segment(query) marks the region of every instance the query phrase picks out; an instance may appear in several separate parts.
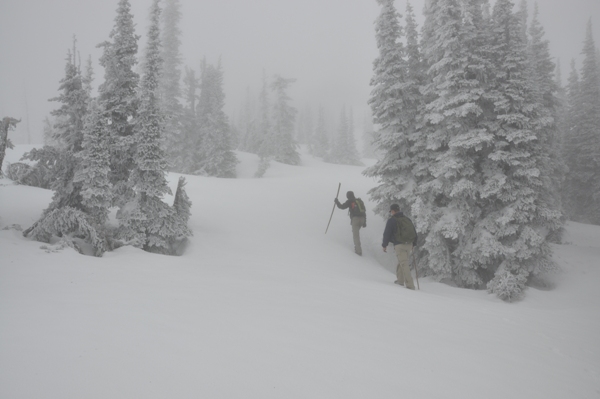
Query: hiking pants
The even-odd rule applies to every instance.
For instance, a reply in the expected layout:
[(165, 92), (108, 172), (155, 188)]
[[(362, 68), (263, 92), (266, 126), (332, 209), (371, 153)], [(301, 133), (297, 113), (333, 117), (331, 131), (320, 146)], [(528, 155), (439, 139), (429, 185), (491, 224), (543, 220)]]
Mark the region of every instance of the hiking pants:
[(365, 222), (365, 217), (356, 216), (351, 218), (351, 221), (353, 237), (355, 253), (362, 256), (362, 251), (359, 232), (361, 228)]
[(412, 243), (407, 244), (400, 244), (393, 246), (398, 260), (397, 271), (397, 278), (398, 284), (404, 285), (411, 290), (415, 288), (413, 280), (411, 274), (409, 264), (409, 260), (412, 250)]

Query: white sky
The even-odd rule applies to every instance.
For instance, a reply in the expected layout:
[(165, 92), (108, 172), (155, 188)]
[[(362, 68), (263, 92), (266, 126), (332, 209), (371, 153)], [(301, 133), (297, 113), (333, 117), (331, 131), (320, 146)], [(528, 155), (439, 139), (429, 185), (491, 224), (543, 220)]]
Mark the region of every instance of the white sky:
[[(367, 109), (373, 60), (377, 55), (373, 24), (380, 8), (374, 0), (181, 0), (183, 15), (181, 24), (184, 32), (182, 51), (186, 64), (196, 69), (204, 55), (213, 64), (221, 57), (225, 73), (226, 111), (230, 116), (238, 109), (248, 87), (257, 92), (264, 67), (269, 75), (276, 73), (297, 80), (290, 93), (299, 109), (310, 103), (313, 108), (322, 103), (336, 116), (343, 105), (352, 107), (356, 118), (360, 121)], [(27, 142), (28, 130), (33, 142), (41, 141), (42, 121), (57, 104), (46, 101), (57, 95), (58, 83), (63, 75), (66, 54), (73, 34), (77, 35), (81, 55), (84, 60), (91, 54), (95, 65), (96, 85), (102, 81), (104, 71), (96, 64), (101, 52), (95, 45), (107, 39), (116, 14), (118, 0), (0, 0), (0, 11), (3, 21), (0, 25), (0, 116), (23, 118), (23, 122), (11, 136), (15, 143)], [(579, 57), (587, 21), (591, 16), (596, 26), (594, 32), (596, 43), (600, 45), (600, 0), (539, 0), (540, 14), (553, 55), (560, 58), (564, 77), (568, 73), (570, 58)], [(150, 0), (130, 0), (137, 25), (135, 33), (145, 37)], [(421, 27), (423, 0), (411, 0)], [(396, 6), (402, 14), (406, 6), (405, 0), (396, 0)], [(533, 11), (533, 1), (530, 1), (530, 17)], [(144, 51), (142, 38), (139, 51)]]

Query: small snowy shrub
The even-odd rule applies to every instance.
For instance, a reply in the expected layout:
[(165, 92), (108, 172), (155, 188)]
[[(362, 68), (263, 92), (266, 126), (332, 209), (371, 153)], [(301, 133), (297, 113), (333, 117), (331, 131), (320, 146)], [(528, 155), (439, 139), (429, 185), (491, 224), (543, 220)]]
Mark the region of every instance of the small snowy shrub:
[[(80, 236), (84, 238), (93, 248), (94, 255), (100, 257), (105, 250), (105, 244), (103, 238), (89, 221), (87, 215), (81, 211), (70, 207), (62, 207), (64, 208), (55, 209), (47, 213), (29, 229), (22, 234), (25, 236), (31, 235), (34, 240), (50, 243), (52, 236), (59, 235), (65, 239), (65, 235)], [(76, 244), (75, 248), (82, 252)], [(65, 240), (65, 242), (72, 242), (72, 240)]]
[(487, 285), (487, 289), (489, 293), (494, 293), (501, 299), (508, 302), (513, 302), (520, 299), (522, 296), (526, 287), (527, 278), (525, 274), (520, 273), (516, 275), (507, 270), (499, 270), (495, 275), (495, 276)]

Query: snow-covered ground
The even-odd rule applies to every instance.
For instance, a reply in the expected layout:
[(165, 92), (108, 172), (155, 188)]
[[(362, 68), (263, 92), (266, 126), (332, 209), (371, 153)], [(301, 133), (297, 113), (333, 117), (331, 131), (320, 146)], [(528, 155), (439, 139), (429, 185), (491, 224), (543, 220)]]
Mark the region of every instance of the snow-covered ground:
[[(51, 191), (13, 184), (9, 179), (0, 180), (0, 398), (403, 398), (600, 398), (600, 227), (568, 223), (568, 244), (555, 246), (555, 257), (562, 269), (552, 290), (528, 289), (524, 300), (510, 305), (483, 291), (462, 290), (421, 277), (419, 292), (394, 285), (394, 254), (380, 251), (384, 220), (369, 213), (367, 228), (362, 230), (364, 257), (353, 254), (350, 222), (344, 211), (336, 210), (328, 234), (324, 234), (338, 183), (342, 183), (341, 197), (351, 189), (373, 209), (366, 193), (376, 182), (361, 175), (363, 168), (325, 164), (303, 153), (303, 166), (295, 167), (274, 163), (261, 180), (252, 178), (258, 162), (254, 155), (239, 153), (238, 180), (189, 176), (186, 188), (193, 203), (191, 225), (195, 233), (183, 257), (160, 256), (126, 246), (101, 258), (82, 256), (71, 249), (53, 251), (7, 227), (17, 223), (27, 229), (51, 200)], [(7, 153), (7, 161), (14, 163), (27, 148), (21, 145)], [(179, 176), (169, 175), (173, 190)]]

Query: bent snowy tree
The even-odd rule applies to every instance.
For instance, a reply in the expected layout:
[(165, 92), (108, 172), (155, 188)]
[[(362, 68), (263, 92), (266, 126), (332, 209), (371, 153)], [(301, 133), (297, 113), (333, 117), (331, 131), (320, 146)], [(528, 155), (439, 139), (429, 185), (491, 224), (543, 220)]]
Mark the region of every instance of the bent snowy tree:
[(14, 148), (11, 142), (8, 138), (8, 131), (16, 127), (16, 124), (20, 122), (20, 118), (19, 120), (11, 117), (4, 117), (0, 125), (0, 176), (2, 176), (2, 167), (5, 155), (6, 148)]

